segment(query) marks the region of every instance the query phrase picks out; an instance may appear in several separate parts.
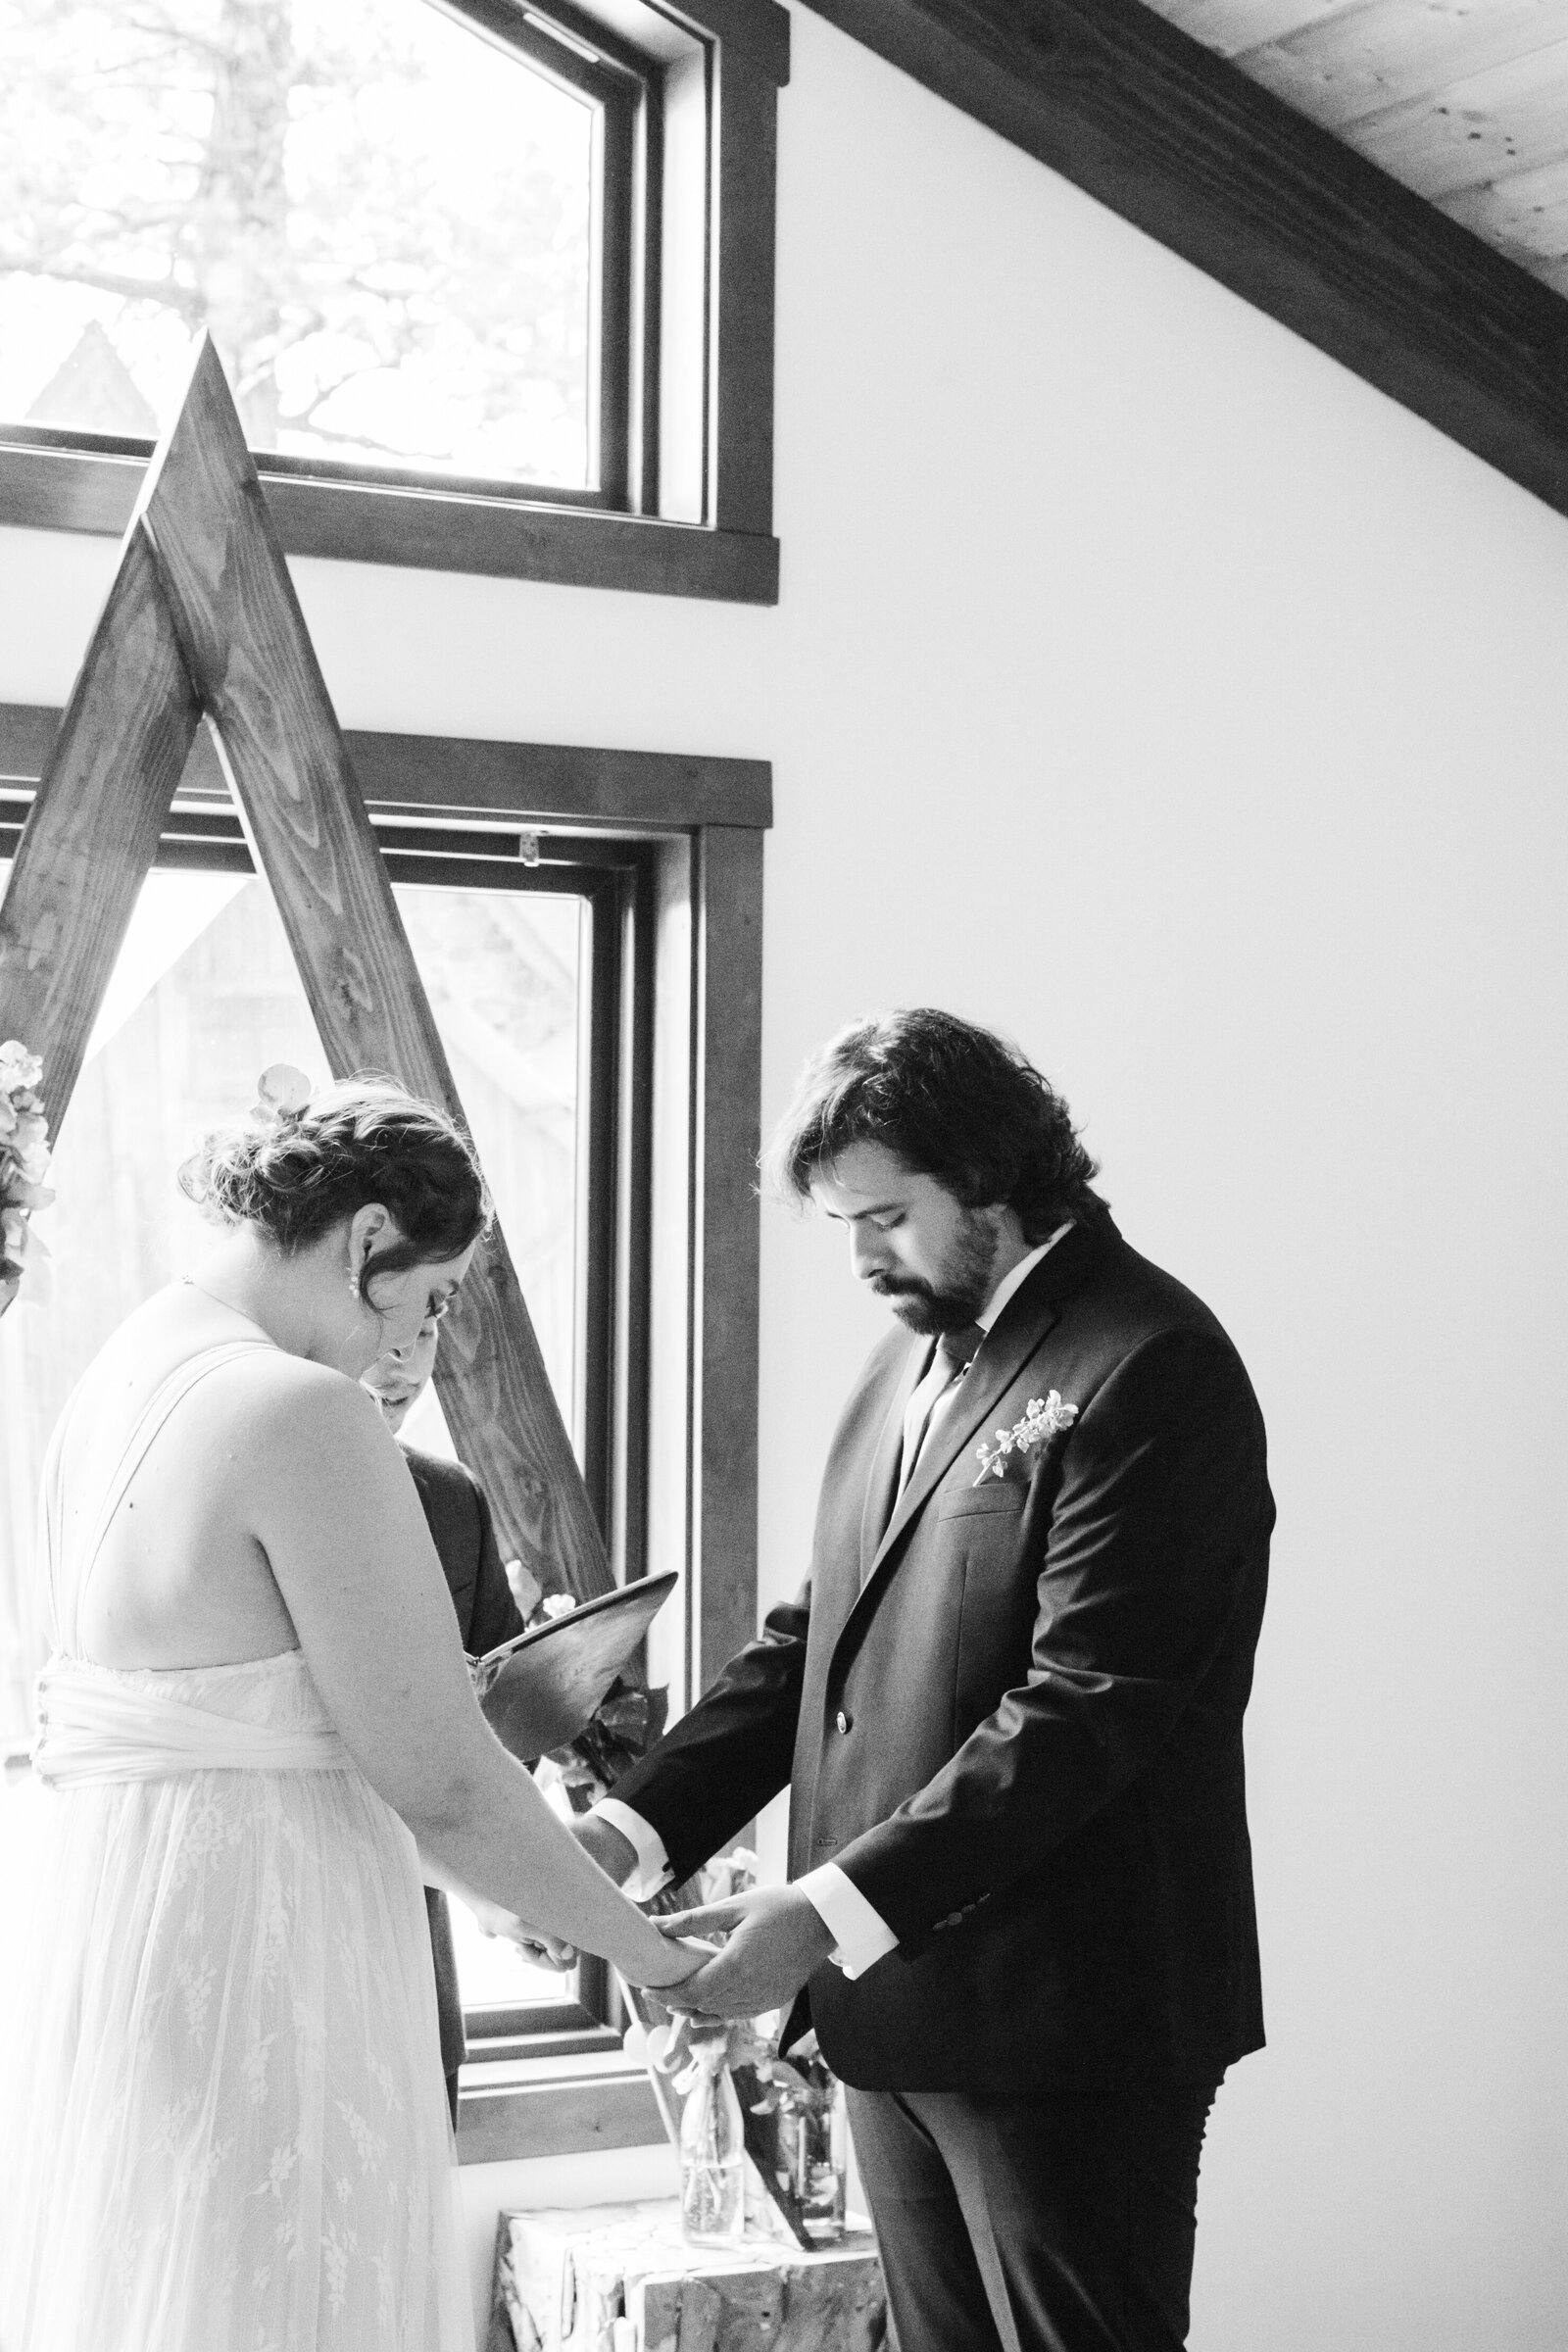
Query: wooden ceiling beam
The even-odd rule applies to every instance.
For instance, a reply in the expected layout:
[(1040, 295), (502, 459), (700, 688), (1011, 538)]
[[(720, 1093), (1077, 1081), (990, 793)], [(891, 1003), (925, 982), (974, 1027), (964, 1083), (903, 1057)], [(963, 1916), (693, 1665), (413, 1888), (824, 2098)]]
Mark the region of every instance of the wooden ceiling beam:
[(1568, 302), (1137, 0), (809, 0), (816, 13), (1063, 176), (1564, 514), (1568, 514)]

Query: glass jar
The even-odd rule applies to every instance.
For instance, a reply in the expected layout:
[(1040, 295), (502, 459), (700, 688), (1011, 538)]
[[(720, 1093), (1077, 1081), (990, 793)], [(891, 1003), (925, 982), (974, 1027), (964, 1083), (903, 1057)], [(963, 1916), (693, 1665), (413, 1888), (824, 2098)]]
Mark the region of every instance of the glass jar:
[(698, 2045), (681, 2114), (679, 2147), (681, 2220), (685, 2237), (697, 2244), (727, 2244), (739, 2239), (744, 2233), (744, 2133), (742, 2113), (735, 2086), (724, 2060), (724, 2046), (721, 2040), (712, 2046)]

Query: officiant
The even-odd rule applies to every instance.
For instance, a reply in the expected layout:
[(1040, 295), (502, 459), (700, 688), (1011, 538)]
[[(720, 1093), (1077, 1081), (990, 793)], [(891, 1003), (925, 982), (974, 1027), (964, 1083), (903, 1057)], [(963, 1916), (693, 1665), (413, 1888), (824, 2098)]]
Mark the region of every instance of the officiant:
[[(401, 1429), (431, 1377), (439, 1342), (439, 1320), (431, 1319), (422, 1327), (413, 1348), (379, 1357), (363, 1379), (400, 1442), (449, 1587), (466, 1651), (479, 1656), (525, 1631), (502, 1562), (488, 1501), (473, 1475), (460, 1462), (424, 1451), (401, 1440)], [(437, 1993), (441, 2054), (454, 2129), (458, 2114), (459, 2073), (467, 2051), (447, 1896), (435, 1887), (425, 1886)]]

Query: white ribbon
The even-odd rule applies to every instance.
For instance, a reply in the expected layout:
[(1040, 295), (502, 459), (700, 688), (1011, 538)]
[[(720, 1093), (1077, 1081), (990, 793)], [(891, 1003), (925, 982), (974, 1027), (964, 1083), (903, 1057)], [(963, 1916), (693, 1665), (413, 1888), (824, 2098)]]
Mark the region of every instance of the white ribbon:
[(114, 1679), (81, 1661), (56, 1656), (38, 1675), (39, 1732), (32, 1755), (35, 1775), (48, 1786), (62, 1788), (150, 1780), (214, 1769), (280, 1772), (346, 1769), (354, 1760), (335, 1730), (253, 1724)]

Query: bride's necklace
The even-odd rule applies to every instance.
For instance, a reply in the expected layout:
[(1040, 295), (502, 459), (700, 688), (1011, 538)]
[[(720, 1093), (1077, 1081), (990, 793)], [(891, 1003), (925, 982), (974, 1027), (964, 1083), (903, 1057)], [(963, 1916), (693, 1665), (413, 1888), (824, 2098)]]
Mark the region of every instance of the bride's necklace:
[(251, 1325), (274, 1348), (280, 1345), (257, 1316), (231, 1299), (220, 1296), (188, 1274), (183, 1274), (177, 1278), (182, 1285), (196, 1291), (226, 1311)]
[(180, 1283), (191, 1288), (225, 1309), (240, 1315), (247, 1320), (255, 1320), (230, 1299), (222, 1298), (188, 1274), (179, 1276)]

